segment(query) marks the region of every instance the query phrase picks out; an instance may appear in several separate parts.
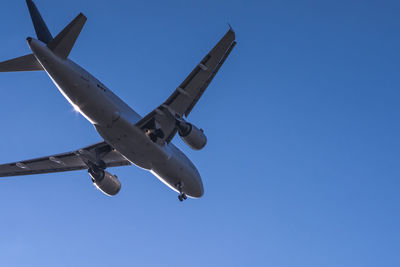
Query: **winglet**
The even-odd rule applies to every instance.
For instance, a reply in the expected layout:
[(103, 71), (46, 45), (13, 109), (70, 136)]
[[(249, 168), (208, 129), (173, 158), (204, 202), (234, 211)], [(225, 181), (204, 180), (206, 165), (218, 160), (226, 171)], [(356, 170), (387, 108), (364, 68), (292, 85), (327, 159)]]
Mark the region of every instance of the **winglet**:
[(53, 39), (51, 34), (46, 25), (39, 11), (36, 6), (32, 0), (26, 0), (26, 1), (30, 14), (38, 39), (43, 42), (47, 44), (48, 43)]

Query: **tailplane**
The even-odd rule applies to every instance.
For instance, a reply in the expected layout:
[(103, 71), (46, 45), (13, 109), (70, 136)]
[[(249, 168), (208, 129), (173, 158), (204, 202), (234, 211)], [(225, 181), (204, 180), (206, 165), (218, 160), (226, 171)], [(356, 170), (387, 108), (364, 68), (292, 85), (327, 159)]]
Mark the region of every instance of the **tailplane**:
[(56, 54), (62, 58), (67, 58), (75, 43), (87, 19), (86, 16), (81, 13), (60, 32), (47, 46)]
[(0, 72), (6, 72), (25, 71), (34, 71), (43, 70), (42, 66), (39, 63), (33, 54), (29, 54), (24, 56), (5, 61), (0, 63)]
[[(29, 54), (24, 56), (5, 61), (0, 63), (0, 72), (28, 71), (34, 71), (43, 70), (42, 66), (39, 63), (33, 54)], [(26, 0), (29, 11), (38, 39), (43, 42), (47, 44), (53, 40), (53, 38), (44, 21), (40, 13), (35, 5), (32, 0)]]
[[(35, 4), (32, 0), (26, 0), (29, 11), (35, 30), (38, 40), (46, 44), (55, 54), (64, 59), (66, 59), (70, 53), (85, 23), (88, 18), (81, 13), (69, 24), (54, 38), (52, 36)], [(0, 72), (27, 71), (31, 71), (44, 70), (33, 54), (29, 54), (24, 56), (2, 62), (0, 62)]]

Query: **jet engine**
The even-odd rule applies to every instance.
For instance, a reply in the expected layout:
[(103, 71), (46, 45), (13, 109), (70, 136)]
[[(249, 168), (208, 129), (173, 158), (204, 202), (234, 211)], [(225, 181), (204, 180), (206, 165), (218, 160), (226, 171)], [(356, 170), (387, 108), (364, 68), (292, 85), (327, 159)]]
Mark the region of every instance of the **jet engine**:
[(113, 196), (117, 194), (120, 190), (121, 188), (121, 184), (116, 175), (113, 175), (108, 172), (103, 170), (99, 170), (95, 171), (93, 169), (89, 169), (88, 171), (90, 175), (95, 186), (106, 195)]
[(187, 122), (183, 121), (178, 121), (177, 124), (178, 128), (178, 132), (180, 136), (186, 144), (190, 147), (195, 150), (199, 150), (203, 148), (206, 144), (207, 142), (207, 138), (202, 129), (199, 129), (195, 126)]

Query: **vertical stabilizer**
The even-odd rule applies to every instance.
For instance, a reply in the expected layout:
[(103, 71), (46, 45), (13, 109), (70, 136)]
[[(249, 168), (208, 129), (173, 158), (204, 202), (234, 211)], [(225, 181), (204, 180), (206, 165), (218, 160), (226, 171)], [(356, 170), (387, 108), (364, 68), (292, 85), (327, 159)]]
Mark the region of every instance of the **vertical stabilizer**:
[(30, 14), (36, 33), (39, 40), (47, 44), (53, 39), (53, 38), (44, 21), (40, 13), (35, 5), (32, 0), (26, 0), (26, 1)]

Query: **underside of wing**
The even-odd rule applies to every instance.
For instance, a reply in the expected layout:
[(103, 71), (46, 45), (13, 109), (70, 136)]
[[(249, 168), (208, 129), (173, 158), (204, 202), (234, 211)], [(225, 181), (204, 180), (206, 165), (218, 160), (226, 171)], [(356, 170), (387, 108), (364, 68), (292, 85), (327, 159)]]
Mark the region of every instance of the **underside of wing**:
[(137, 126), (149, 133), (153, 141), (161, 142), (170, 142), (177, 132), (176, 119), (180, 119), (188, 116), (224, 62), (236, 44), (235, 37), (235, 32), (231, 28), (215, 46), (194, 69), (189, 75), (165, 102), (160, 106), (154, 110), (137, 123)]
[(53, 155), (45, 157), (11, 163), (0, 165), (0, 177), (14, 176), (36, 174), (59, 172), (88, 169), (88, 161), (101, 161), (105, 166), (103, 167), (112, 167), (130, 165), (130, 162), (123, 157), (120, 153), (104, 142), (102, 142), (71, 152)]
[(164, 104), (181, 116), (187, 117), (217, 73), (220, 68), (236, 44), (235, 39), (235, 32), (231, 29), (224, 35), (224, 36), (206, 56), (201, 61), (168, 99)]

